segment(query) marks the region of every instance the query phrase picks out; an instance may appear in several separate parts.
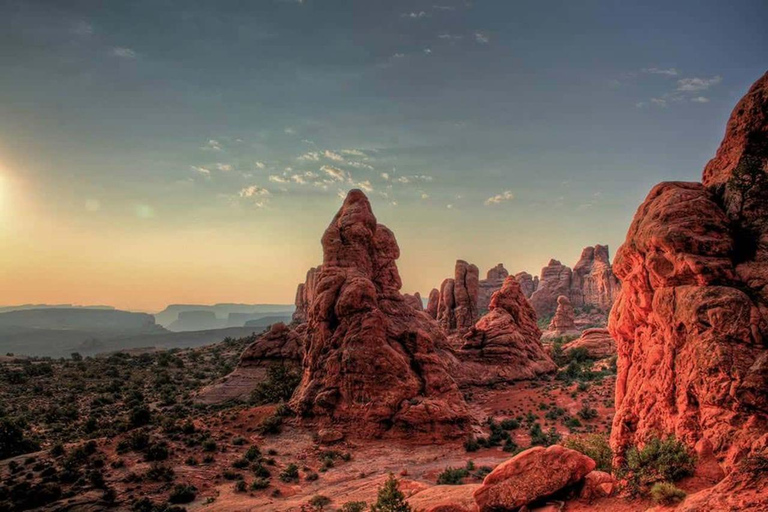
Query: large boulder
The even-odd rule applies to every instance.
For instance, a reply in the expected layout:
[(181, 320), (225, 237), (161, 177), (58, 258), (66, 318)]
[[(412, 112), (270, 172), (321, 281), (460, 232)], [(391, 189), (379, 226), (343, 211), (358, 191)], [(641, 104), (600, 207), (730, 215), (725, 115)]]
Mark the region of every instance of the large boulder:
[(520, 286), (513, 276), (508, 276), (501, 289), (494, 294), (489, 305), (490, 311), (477, 322), (463, 337), (464, 342), (457, 354), (463, 363), (460, 371), (454, 373), (455, 379), (462, 385), (486, 385), (532, 378), (555, 371), (557, 367), (545, 352), (540, 340), (541, 334), (536, 321), (536, 315), (521, 290)]
[(442, 437), (463, 434), (469, 422), (467, 407), (441, 356), (448, 347), (442, 332), (428, 315), (413, 308), (400, 293), (401, 282), (396, 263), (400, 251), (393, 233), (376, 220), (367, 197), (361, 190), (352, 190), (322, 237), (323, 264), (316, 277), (314, 297), (308, 312), (306, 350), (302, 380), (289, 405), (303, 417), (314, 417), (318, 422), (353, 428), (358, 435), (381, 435), (392, 429), (433, 434)]
[(493, 471), (486, 476), (481, 487), (475, 491), (474, 496), (481, 512), (514, 511), (521, 507), (545, 498), (579, 482), (596, 467), (594, 460), (576, 451), (557, 445), (546, 447), (534, 447), (524, 451), (496, 467)]
[(616, 345), (608, 330), (603, 328), (591, 328), (582, 332), (580, 337), (561, 346), (563, 353), (567, 354), (573, 350), (580, 349), (586, 350), (589, 357), (593, 359), (602, 359), (610, 357), (616, 354)]
[[(764, 175), (768, 159), (768, 73), (757, 82), (733, 112), (720, 150), (704, 171), (704, 184), (672, 182), (656, 185), (639, 208), (614, 262), (614, 269), (623, 286), (610, 316), (609, 329), (618, 346), (618, 372), (616, 384), (616, 409), (611, 436), (611, 443), (620, 461), (627, 448), (654, 436), (672, 434), (692, 446), (705, 439), (727, 472), (732, 470), (738, 461), (768, 445), (768, 352), (766, 346), (768, 302), (768, 236), (765, 229), (768, 224), (768, 181)], [(755, 180), (753, 189), (742, 187), (745, 172)]]
[(557, 308), (548, 328), (557, 336), (578, 333), (575, 322), (575, 312), (570, 300), (564, 295), (562, 295), (557, 298)]

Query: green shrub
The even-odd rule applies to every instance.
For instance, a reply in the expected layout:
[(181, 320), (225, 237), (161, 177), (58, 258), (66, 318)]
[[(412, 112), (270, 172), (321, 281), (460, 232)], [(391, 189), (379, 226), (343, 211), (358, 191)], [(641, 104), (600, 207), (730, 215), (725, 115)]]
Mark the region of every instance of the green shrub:
[(502, 420), (501, 424), (500, 424), (503, 429), (508, 431), (517, 429), (520, 425), (518, 421), (513, 418), (510, 418)]
[(673, 505), (681, 502), (685, 499), (686, 495), (685, 491), (675, 486), (674, 484), (666, 482), (658, 482), (651, 487), (650, 492), (651, 497), (654, 502), (665, 505)]
[(379, 488), (376, 503), (371, 505), (370, 512), (412, 512), (412, 508), (407, 502), (404, 495), (399, 489), (399, 485), (397, 480), (391, 472), (386, 482)]
[(364, 512), (367, 507), (367, 502), (363, 501), (351, 501), (343, 504), (339, 511), (340, 512)]
[(279, 476), (280, 480), (287, 483), (292, 482), (297, 482), (299, 479), (299, 474), (298, 467), (295, 463), (291, 463), (282, 471), (280, 472)]
[(647, 486), (660, 481), (674, 482), (693, 474), (695, 463), (695, 457), (682, 442), (676, 440), (673, 435), (664, 439), (656, 438), (650, 439), (641, 450), (632, 446), (626, 453), (626, 462), (621, 473), (627, 473), (631, 491), (635, 494), (642, 493)]
[(281, 402), (289, 400), (301, 380), (300, 374), (290, 369), (283, 364), (271, 365), (267, 370), (267, 375), (265, 380), (259, 383), (252, 393), (250, 399), (251, 403), (255, 405), (261, 405)]
[(274, 434), (278, 434), (281, 432), (283, 420), (281, 416), (277, 415), (273, 415), (264, 419), (256, 428), (257, 432), (263, 435)]
[(562, 437), (553, 426), (548, 432), (544, 433), (539, 423), (534, 423), (529, 430), (529, 434), (531, 438), (531, 446), (550, 446), (556, 444), (561, 440)]
[(189, 503), (195, 500), (197, 490), (193, 485), (178, 484), (173, 487), (168, 500), (170, 503), (179, 504)]
[(464, 447), (467, 452), (474, 452), (480, 449), (480, 445), (477, 440), (474, 436), (470, 436), (464, 443)]
[(234, 490), (235, 492), (240, 493), (245, 492), (247, 488), (246, 484), (244, 480), (239, 480), (235, 483)]
[(324, 510), (326, 506), (331, 503), (331, 499), (326, 496), (322, 495), (315, 495), (309, 500), (309, 504), (313, 507), (318, 510)]
[(454, 468), (448, 467), (442, 472), (438, 475), (437, 484), (442, 485), (460, 485), (463, 483), (463, 479), (469, 475), (469, 471), (464, 468)]
[(258, 477), (251, 483), (250, 488), (252, 490), (260, 490), (268, 488), (270, 484), (269, 480), (266, 478)]
[(612, 469), (612, 460), (613, 454), (609, 444), (607, 436), (602, 434), (581, 434), (579, 435), (572, 435), (566, 438), (562, 445), (567, 448), (575, 450), (593, 459), (596, 463), (596, 469), (602, 471), (610, 473)]

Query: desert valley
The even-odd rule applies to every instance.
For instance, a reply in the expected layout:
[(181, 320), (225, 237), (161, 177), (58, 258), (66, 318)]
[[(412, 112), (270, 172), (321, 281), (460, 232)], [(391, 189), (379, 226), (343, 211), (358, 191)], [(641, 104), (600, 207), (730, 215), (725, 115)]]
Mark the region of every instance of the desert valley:
[[(0, 511), (35, 510), (168, 512), (175, 511), (569, 512), (768, 511), (768, 72), (756, 81), (732, 111), (720, 148), (704, 167), (699, 182), (661, 182), (652, 189), (637, 210), (622, 245), (611, 255), (608, 247), (590, 239), (572, 262), (549, 261), (536, 276), (506, 261), (488, 269), (457, 259), (453, 274), (422, 294), (402, 294), (397, 234), (379, 222), (363, 187), (347, 190), (321, 239), (322, 257), (297, 287), (294, 306), (199, 307), (189, 314), (172, 308), (157, 316), (90, 309), (92, 335), (64, 325), (60, 310), (28, 309), (0, 314), (0, 334), (9, 347), (0, 358)], [(54, 352), (23, 352), (33, 334), (42, 348), (63, 339)], [(119, 323), (131, 333), (106, 334)]]

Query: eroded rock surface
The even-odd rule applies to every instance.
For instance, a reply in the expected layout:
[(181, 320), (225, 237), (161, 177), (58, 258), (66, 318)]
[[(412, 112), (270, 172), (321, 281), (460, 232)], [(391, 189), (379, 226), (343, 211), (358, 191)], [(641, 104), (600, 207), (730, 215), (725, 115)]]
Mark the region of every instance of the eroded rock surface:
[(570, 295), (571, 278), (572, 272), (570, 268), (560, 263), (559, 261), (552, 259), (541, 271), (539, 285), (536, 291), (531, 295), (530, 300), (531, 304), (539, 317), (547, 317), (553, 315), (557, 307), (557, 298), (562, 295), (566, 296)]
[(557, 298), (557, 308), (548, 329), (554, 332), (558, 336), (571, 333), (578, 332), (576, 329), (575, 318), (575, 312), (570, 300), (567, 296), (562, 295)]
[(527, 272), (523, 271), (515, 274), (515, 278), (519, 283), (524, 294), (526, 298), (530, 298), (531, 296), (536, 290), (538, 286), (539, 282), (538, 276), (535, 277)]
[(447, 331), (457, 330), (462, 332), (471, 327), (476, 320), (478, 315), (479, 271), (477, 267), (462, 260), (456, 261), (454, 278), (444, 280), (440, 288), (439, 301), (437, 308), (437, 320), (441, 327)]
[(563, 345), (562, 348), (564, 354), (576, 349), (585, 349), (591, 359), (602, 359), (610, 357), (616, 354), (616, 345), (608, 330), (603, 328), (592, 328), (582, 332), (580, 337)]
[(570, 299), (575, 308), (587, 305), (594, 306), (604, 311), (610, 310), (619, 291), (620, 286), (617, 278), (613, 273), (609, 259), (609, 251), (606, 245), (596, 245), (592, 247), (587, 247), (583, 249), (580, 259), (573, 268), (571, 286)]
[(494, 267), (488, 270), (485, 279), (479, 281), (479, 289), (477, 303), (477, 310), (479, 314), (483, 314), (488, 311), (492, 295), (500, 289), (509, 272), (504, 268), (503, 264), (499, 263)]

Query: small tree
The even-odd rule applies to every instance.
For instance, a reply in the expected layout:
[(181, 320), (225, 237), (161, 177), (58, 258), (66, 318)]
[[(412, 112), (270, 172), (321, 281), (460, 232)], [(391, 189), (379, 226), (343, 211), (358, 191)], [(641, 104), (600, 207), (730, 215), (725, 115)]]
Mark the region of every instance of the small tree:
[(378, 493), (377, 502), (371, 506), (371, 512), (412, 512), (412, 507), (405, 501), (405, 495), (399, 489), (399, 484), (394, 475), (390, 473), (388, 478), (382, 487), (379, 488)]
[(766, 171), (758, 158), (750, 156), (746, 156), (739, 162), (727, 184), (727, 188), (738, 196), (739, 200), (738, 215), (740, 219), (743, 218), (744, 210), (749, 201), (758, 197), (768, 186), (768, 175)]

